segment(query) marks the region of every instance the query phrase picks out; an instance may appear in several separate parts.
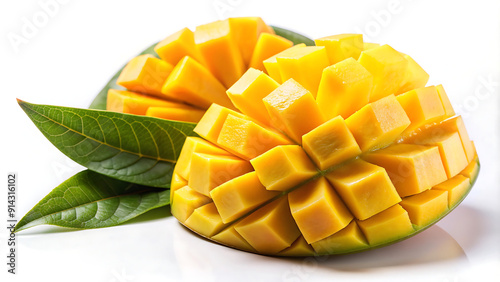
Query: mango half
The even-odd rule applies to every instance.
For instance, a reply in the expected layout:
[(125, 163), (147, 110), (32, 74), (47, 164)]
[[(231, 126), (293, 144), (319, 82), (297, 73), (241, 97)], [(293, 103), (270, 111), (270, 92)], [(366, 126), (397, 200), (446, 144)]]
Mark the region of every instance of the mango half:
[[(408, 238), (429, 227), (453, 210), (468, 194), (479, 172), (479, 161), (474, 145), (468, 135), (461, 117), (456, 115), (442, 85), (426, 86), (429, 76), (412, 58), (386, 45), (364, 44), (361, 35), (345, 34), (318, 39), (315, 46), (295, 45), (263, 60), (265, 71), (251, 67), (241, 72), (242, 57), (218, 66), (213, 61), (207, 64), (227, 88), (226, 94), (234, 108), (215, 103), (209, 106), (194, 130), (200, 137), (188, 137), (177, 162), (171, 184), (171, 212), (183, 225), (202, 236), (226, 246), (259, 254), (282, 256), (308, 256), (353, 253), (383, 246)], [(230, 84), (233, 75), (241, 77)]]

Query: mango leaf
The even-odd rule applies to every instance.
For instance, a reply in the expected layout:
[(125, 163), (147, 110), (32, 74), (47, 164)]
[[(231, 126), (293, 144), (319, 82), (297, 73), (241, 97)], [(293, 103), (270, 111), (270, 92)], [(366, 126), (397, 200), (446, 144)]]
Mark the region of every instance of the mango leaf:
[(62, 152), (76, 162), (94, 171), (120, 180), (154, 187), (169, 188), (173, 169), (186, 137), (196, 135), (193, 131), (194, 123), (179, 122), (150, 117), (96, 110), (82, 109), (57, 106), (33, 104), (18, 100), (20, 106), (44, 135), (50, 141)]
[(118, 225), (150, 210), (169, 204), (169, 190), (139, 185), (114, 179), (89, 170), (85, 170), (78, 173), (64, 182), (54, 189), (24, 216), (15, 227), (16, 232), (38, 225), (44, 224), (83, 229), (107, 227)]
[[(115, 83), (117, 79), (124, 67), (123, 65), (108, 82), (93, 100), (89, 108), (91, 109), (95, 109), (106, 110), (106, 105), (107, 93), (109, 89), (125, 89)], [(277, 35), (284, 37), (290, 40), (295, 44), (304, 43), (309, 46), (315, 45), (314, 41), (307, 37), (292, 31), (279, 27), (271, 26), (275, 31)], [(139, 54), (138, 55), (146, 54), (150, 54), (158, 57), (154, 50), (157, 43), (155, 43)]]

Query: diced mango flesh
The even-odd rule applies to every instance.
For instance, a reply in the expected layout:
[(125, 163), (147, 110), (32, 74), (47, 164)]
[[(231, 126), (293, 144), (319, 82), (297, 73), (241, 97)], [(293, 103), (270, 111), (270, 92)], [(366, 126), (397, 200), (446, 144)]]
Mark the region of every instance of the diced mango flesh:
[(354, 252), (393, 242), (420, 231), (453, 209), (469, 191), (479, 169), (477, 154), (460, 117), (456, 117), (449, 98), (441, 85), (425, 87), (430, 76), (411, 57), (388, 46), (364, 42), (361, 34), (344, 34), (316, 39), (316, 46), (297, 45), (278, 35), (258, 17), (244, 17), (224, 20), (197, 27), (194, 33), (186, 28), (166, 38), (154, 48), (161, 60), (147, 54), (133, 59), (124, 70), (118, 83), (131, 91), (110, 90), (107, 105), (109, 110), (198, 123), (194, 131), (201, 137), (187, 137), (170, 182), (172, 213), (182, 223), (199, 234), (228, 246), (251, 252), (283, 256), (306, 256)]
[(433, 190), (428, 190), (419, 194), (411, 196), (404, 198), (400, 204), (408, 213), (412, 223), (418, 226), (424, 226), (435, 220), (440, 216), (445, 213), (448, 208), (448, 192), (445, 190), (439, 190), (431, 189)]
[(317, 170), (301, 147), (297, 145), (282, 145), (273, 148), (250, 161), (257, 174), (261, 183), (265, 186), (267, 190), (278, 191), (285, 191), (318, 174)]

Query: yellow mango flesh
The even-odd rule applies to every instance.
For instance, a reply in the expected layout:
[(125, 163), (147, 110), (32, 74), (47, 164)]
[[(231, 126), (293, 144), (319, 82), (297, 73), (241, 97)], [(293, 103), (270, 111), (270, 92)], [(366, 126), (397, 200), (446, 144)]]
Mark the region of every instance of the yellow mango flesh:
[(194, 34), (189, 28), (184, 28), (168, 36), (154, 47), (155, 51), (161, 59), (175, 66), (183, 57), (188, 56), (194, 59), (200, 63), (204, 65), (204, 60), (194, 41)]
[(264, 98), (277, 88), (279, 87), (279, 84), (263, 72), (256, 69), (250, 68), (240, 79), (227, 90), (227, 93), (233, 104), (244, 114), (258, 121), (263, 124), (269, 124), (269, 115), (262, 99)]
[(126, 88), (131, 91), (147, 94), (160, 97), (164, 97), (161, 91), (163, 85), (173, 68), (173, 65), (170, 64), (151, 55), (140, 55), (129, 61), (122, 71), (117, 79), (117, 84)]
[[(256, 18), (238, 18), (200, 26), (194, 34), (188, 30), (182, 30), (156, 46), (163, 61), (175, 66), (162, 85), (167, 90), (161, 95), (170, 99), (167, 106), (142, 104), (146, 112), (183, 112), (191, 116), (205, 110), (194, 131), (201, 137), (187, 137), (171, 180), (172, 213), (183, 224), (197, 233), (221, 244), (246, 251), (276, 256), (306, 256), (355, 252), (384, 245), (418, 233), (456, 207), (470, 190), (479, 170), (477, 153), (460, 117), (456, 117), (449, 98), (441, 85), (425, 87), (429, 76), (412, 58), (388, 46), (362, 42), (362, 35), (341, 35), (324, 38), (323, 46), (307, 47), (303, 44), (296, 45), (274, 34)], [(337, 48), (338, 52), (328, 52), (329, 48)], [(175, 82), (167, 87), (168, 79)]]
[(370, 102), (376, 101), (391, 94), (396, 94), (404, 82), (408, 61), (397, 51), (388, 45), (383, 45), (362, 52), (358, 60), (360, 64), (370, 72), (373, 76), (373, 89), (370, 98)]
[(110, 89), (107, 96), (107, 106), (106, 110), (110, 111), (133, 114), (138, 115), (145, 115), (150, 107), (163, 107), (174, 108), (193, 109), (188, 105), (154, 97), (141, 94), (129, 91), (122, 90)]
[(265, 186), (267, 190), (280, 191), (288, 190), (289, 188), (299, 184), (304, 181), (309, 179), (318, 174), (317, 170), (301, 147), (297, 145), (281, 145), (273, 148), (250, 161), (258, 176), (261, 183)]
[(332, 65), (345, 59), (350, 58), (357, 60), (360, 54), (364, 49), (363, 40), (363, 36), (360, 34), (341, 34), (337, 35), (329, 36), (321, 38), (315, 40), (315, 44), (318, 46), (325, 46), (328, 56), (330, 64)]
[(261, 33), (257, 41), (249, 64), (249, 68), (254, 68), (263, 71), (267, 73), (266, 69), (264, 65), (263, 61), (293, 46), (293, 42), (283, 37), (274, 34), (266, 33)]
[(320, 46), (305, 46), (307, 47), (293, 49), (285, 55), (287, 56), (277, 55), (276, 58), (281, 78), (283, 82), (292, 79), (300, 83), (301, 85), (312, 93), (313, 97), (316, 97), (323, 69), (327, 67), (329, 63), (325, 48)]
[(189, 109), (184, 108), (166, 107), (149, 107), (145, 114), (147, 116), (155, 117), (170, 120), (187, 122), (196, 123), (201, 119), (204, 114), (204, 111), (197, 109), (193, 108)]
[(262, 100), (271, 118), (271, 124), (286, 134), (297, 143), (300, 144), (302, 136), (316, 127), (323, 123), (325, 119), (319, 110), (319, 108), (312, 94), (292, 78), (281, 85)]
[(403, 199), (400, 205), (408, 212), (410, 219), (412, 223), (418, 226), (424, 226), (436, 219), (445, 212), (448, 208), (448, 192), (445, 190), (436, 190), (432, 189)]
[(368, 103), (373, 83), (373, 76), (360, 64), (354, 58), (348, 58), (331, 66), (327, 67), (323, 70), (316, 99), (321, 111), (325, 117), (329, 119), (340, 115), (345, 119)]
[(245, 65), (236, 41), (235, 38), (234, 32), (228, 19), (201, 25), (196, 27), (194, 34), (195, 42), (205, 61), (207, 67), (211, 72), (227, 89), (242, 76), (245, 70)]
[(342, 229), (350, 223), (353, 217), (333, 188), (323, 176), (308, 183), (296, 190), (288, 194), (288, 198), (292, 215), (306, 241), (310, 244), (323, 239), (333, 234)]
[(212, 103), (215, 103), (230, 108), (235, 109), (226, 93), (226, 88), (202, 65), (190, 57), (187, 56), (179, 61), (162, 87), (161, 91), (165, 96), (184, 101), (203, 109), (208, 109)]

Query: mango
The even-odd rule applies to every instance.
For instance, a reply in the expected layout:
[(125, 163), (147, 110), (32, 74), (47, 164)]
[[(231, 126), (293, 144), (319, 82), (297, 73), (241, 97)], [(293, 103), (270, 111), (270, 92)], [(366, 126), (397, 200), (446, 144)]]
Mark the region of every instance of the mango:
[(365, 42), (361, 34), (343, 34), (323, 37), (315, 40), (316, 46), (295, 45), (289, 40), (274, 34), (274, 30), (259, 17), (242, 17), (223, 20), (199, 26), (193, 32), (186, 28), (167, 37), (154, 47), (159, 57), (139, 56), (131, 60), (123, 70), (118, 83), (128, 90), (109, 90), (108, 110), (198, 123), (193, 131), (200, 136), (186, 138), (172, 175), (170, 186), (172, 214), (185, 226), (198, 234), (223, 245), (249, 252), (275, 256), (310, 256), (353, 253), (387, 245), (418, 234), (451, 212), (467, 195), (478, 176), (480, 167), (476, 149), (466, 130), (464, 120), (454, 112), (450, 98), (441, 84), (428, 86), (429, 75), (412, 57), (389, 46)]

